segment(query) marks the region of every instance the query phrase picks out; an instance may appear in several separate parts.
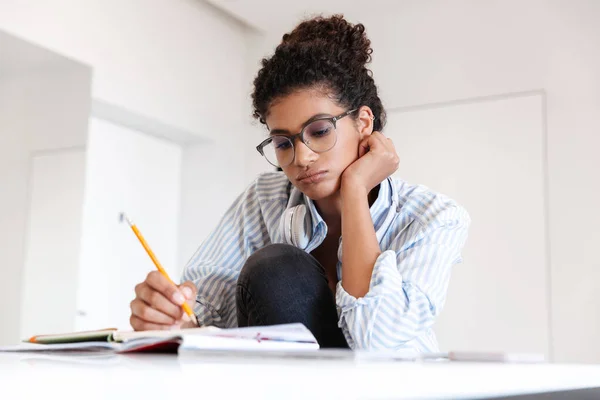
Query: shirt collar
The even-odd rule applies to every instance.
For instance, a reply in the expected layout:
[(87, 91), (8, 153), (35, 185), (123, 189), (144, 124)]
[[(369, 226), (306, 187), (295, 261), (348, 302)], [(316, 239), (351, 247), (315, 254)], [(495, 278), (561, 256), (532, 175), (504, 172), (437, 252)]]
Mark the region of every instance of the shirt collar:
[[(376, 231), (382, 228), (388, 214), (390, 206), (394, 205), (395, 191), (391, 176), (381, 182), (377, 199), (370, 208), (370, 212), (374, 225)], [(319, 230), (324, 228), (326, 224), (317, 210), (313, 200), (312, 200), (302, 193), (303, 201), (310, 213), (313, 229), (313, 235), (315, 235)], [(299, 191), (297, 188), (293, 187), (293, 191)]]
[(318, 231), (318, 230), (326, 228), (326, 225), (323, 219), (317, 210), (313, 200), (312, 200), (307, 196), (303, 194), (304, 202), (310, 213), (311, 217), (312, 224), (313, 230), (313, 237)]

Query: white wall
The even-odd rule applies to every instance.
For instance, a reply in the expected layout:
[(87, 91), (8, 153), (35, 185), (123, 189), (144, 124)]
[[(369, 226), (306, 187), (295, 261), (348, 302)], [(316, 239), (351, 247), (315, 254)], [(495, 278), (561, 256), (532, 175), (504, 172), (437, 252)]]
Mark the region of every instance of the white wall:
[[(208, 229), (206, 221), (213, 221), (213, 216), (221, 213), (248, 182), (246, 171), (248, 115), (249, 115), (247, 81), (247, 38), (253, 32), (235, 20), (200, 0), (94, 0), (82, 2), (75, 0), (53, 0), (41, 2), (30, 0), (5, 0), (0, 3), (0, 28), (64, 55), (85, 63), (93, 68), (93, 98), (165, 124), (188, 131), (213, 141), (211, 146), (194, 145), (185, 153), (184, 178), (182, 187), (181, 262), (189, 258)], [(222, 195), (221, 201), (206, 200), (209, 193)], [(199, 195), (199, 184), (210, 184)], [(214, 160), (218, 167), (208, 164), (206, 160)]]
[(0, 244), (0, 271), (3, 275), (0, 285), (0, 314), (3, 319), (3, 328), (0, 332), (0, 343), (7, 343), (17, 337), (20, 322), (19, 313), (19, 308), (13, 306), (15, 299), (20, 299), (21, 267), (24, 262), (24, 244), (27, 209), (27, 186), (29, 169), (26, 136), (13, 134), (20, 131), (20, 120), (12, 116), (18, 115), (16, 104), (18, 90), (5, 80), (0, 80)]
[(252, 105), (251, 95), (253, 91), (253, 82), (260, 68), (261, 59), (266, 56), (271, 55), (275, 47), (278, 43), (279, 37), (273, 34), (269, 35), (262, 34), (258, 32), (250, 32), (245, 36), (246, 44), (246, 64), (244, 84), (244, 89), (247, 94), (246, 99), (246, 127), (245, 131), (246, 137), (246, 149), (245, 180), (250, 181), (260, 173), (266, 171), (272, 171), (274, 168), (256, 151), (255, 147), (265, 138), (268, 133), (266, 127), (252, 117), (253, 110)]
[(20, 337), (25, 338), (40, 332), (67, 332), (73, 330), (76, 311), (76, 289), (78, 282), (79, 248), (82, 224), (82, 211), (86, 156), (84, 147), (61, 150), (47, 151), (32, 153), (31, 166), (30, 195), (25, 260), (22, 273), (23, 287), (19, 301), (21, 322), (20, 327)]
[(247, 154), (244, 131), (250, 111), (246, 103), (248, 91), (244, 91), (246, 74), (246, 40), (251, 30), (201, 0), (153, 0), (99, 1), (53, 0), (44, 2), (13, 0), (0, 1), (0, 30), (4, 30), (63, 55), (87, 64), (93, 69), (92, 95), (94, 99), (142, 117), (147, 117), (163, 125), (193, 133), (202, 138), (209, 138), (211, 145), (194, 144), (184, 151), (181, 193), (180, 251), (177, 256), (179, 268), (190, 257), (213, 224), (215, 215), (220, 215), (247, 183), (245, 168)]
[[(353, 21), (364, 23), (374, 48), (373, 71), (386, 107), (391, 110), (465, 99), (473, 101), (482, 96), (499, 95), (542, 89), (547, 93), (544, 120), (547, 138), (548, 176), (547, 197), (551, 271), (548, 288), (552, 310), (550, 338), (554, 359), (558, 361), (600, 361), (600, 299), (597, 295), (600, 266), (596, 249), (600, 240), (600, 215), (596, 210), (600, 203), (599, 160), (597, 153), (600, 143), (600, 28), (597, 22), (600, 17), (600, 2), (592, 0), (556, 1), (480, 1), (413, 1), (401, 2), (377, 3), (375, 7), (355, 7), (351, 2), (337, 8)], [(256, 60), (273, 50), (284, 30), (270, 31), (264, 26), (267, 31), (254, 47)], [(397, 147), (402, 148), (402, 136), (410, 136), (412, 132), (400, 132)], [(259, 159), (254, 168), (262, 168)]]
[(236, 122), (240, 121), (243, 96), (240, 90), (242, 86), (244, 54), (243, 39), (246, 28), (200, 0), (91, 0), (83, 2), (76, 0), (52, 0), (41, 2), (33, 0), (3, 0), (0, 4), (0, 29), (91, 66), (94, 70), (93, 97), (194, 132), (212, 137), (227, 131)]
[[(463, 253), (464, 261), (453, 268), (446, 304), (435, 328), (442, 350), (495, 351), (538, 353), (550, 356), (548, 273), (544, 187), (546, 175), (545, 152), (545, 135), (543, 121), (543, 93), (534, 92), (520, 95), (497, 97), (399, 110), (389, 114), (387, 135), (397, 143), (402, 166), (395, 175), (410, 182), (426, 182), (428, 186), (455, 199), (468, 210), (472, 220), (469, 239)], [(440, 165), (444, 166), (444, 173), (440, 173)]]
[(126, 223), (120, 223), (119, 214), (124, 211), (137, 226), (160, 262), (174, 280), (181, 274), (181, 266), (178, 262), (178, 239), (181, 181), (181, 161), (182, 151), (179, 145), (97, 119), (92, 117), (87, 154), (85, 196), (83, 204), (83, 217), (82, 246), (79, 268), (77, 307), (81, 315), (77, 319), (76, 328), (82, 330), (113, 326), (122, 329), (129, 329), (129, 302), (135, 297), (134, 288), (155, 266), (134, 234)]
[[(31, 239), (40, 237), (38, 229), (48, 229), (47, 213), (31, 213), (31, 199), (32, 185), (36, 180), (36, 176), (32, 176), (32, 156), (37, 153), (66, 149), (81, 148), (85, 145), (90, 102), (90, 72), (86, 67), (6, 34), (0, 32), (0, 126), (0, 271), (4, 277), (0, 282), (0, 312), (3, 328), (0, 332), (0, 343), (13, 343), (21, 338), (19, 330), (23, 322), (20, 307), (14, 305), (26, 298), (28, 302), (38, 302), (56, 294), (56, 286), (41, 286), (44, 276), (33, 273), (29, 275), (24, 268), (28, 254)], [(75, 293), (75, 287), (67, 283), (77, 273), (77, 264), (68, 259), (61, 259), (49, 256), (45, 263), (36, 267), (56, 272), (55, 277), (68, 284), (60, 291), (66, 300)], [(64, 219), (74, 226), (81, 222), (81, 209), (65, 207), (60, 210), (69, 214), (63, 215)], [(70, 244), (70, 251), (75, 258), (79, 253), (78, 234)], [(36, 211), (44, 206), (38, 202), (32, 205)], [(71, 171), (65, 171), (65, 179), (71, 177)], [(60, 197), (57, 184), (54, 198)], [(56, 226), (58, 236), (62, 226)], [(40, 241), (36, 239), (34, 245), (40, 245)], [(22, 278), (31, 275), (31, 280)], [(34, 290), (42, 287), (43, 291)]]

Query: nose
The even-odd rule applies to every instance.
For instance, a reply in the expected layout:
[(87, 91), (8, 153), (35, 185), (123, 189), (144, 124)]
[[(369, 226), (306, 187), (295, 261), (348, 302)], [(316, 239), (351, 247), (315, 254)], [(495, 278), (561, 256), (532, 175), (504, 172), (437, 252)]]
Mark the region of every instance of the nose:
[(295, 155), (294, 160), (294, 164), (299, 167), (305, 167), (309, 165), (316, 160), (317, 154), (310, 149), (305, 144), (298, 140), (294, 146)]

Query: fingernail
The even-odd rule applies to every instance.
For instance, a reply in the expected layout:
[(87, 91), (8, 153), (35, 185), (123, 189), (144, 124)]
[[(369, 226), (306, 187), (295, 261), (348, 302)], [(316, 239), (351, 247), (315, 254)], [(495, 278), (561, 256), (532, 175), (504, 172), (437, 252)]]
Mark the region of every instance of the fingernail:
[(172, 325), (169, 329), (170, 330), (178, 330), (180, 329), (180, 325), (178, 324), (174, 324), (176, 325)]
[(185, 301), (185, 299), (183, 295), (179, 292), (175, 292), (173, 296), (173, 300), (179, 305), (183, 304)]
[(186, 297), (189, 299), (190, 297), (191, 299), (193, 295), (193, 291), (188, 287), (184, 287), (181, 289), (185, 296)]
[(185, 313), (184, 312), (182, 319), (186, 322), (190, 322), (191, 320), (191, 318)]

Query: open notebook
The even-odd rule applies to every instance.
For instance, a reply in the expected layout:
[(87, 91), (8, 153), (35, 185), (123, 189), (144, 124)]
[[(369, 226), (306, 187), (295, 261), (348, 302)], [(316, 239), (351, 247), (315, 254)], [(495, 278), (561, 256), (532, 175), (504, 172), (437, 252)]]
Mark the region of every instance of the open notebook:
[(194, 328), (168, 331), (121, 331), (113, 329), (34, 336), (23, 343), (18, 345), (0, 347), (0, 352), (36, 352), (71, 351), (128, 353), (137, 352), (179, 352), (187, 350), (316, 350), (320, 347), (311, 332), (303, 324), (287, 324), (283, 325), (224, 329), (213, 327)]

